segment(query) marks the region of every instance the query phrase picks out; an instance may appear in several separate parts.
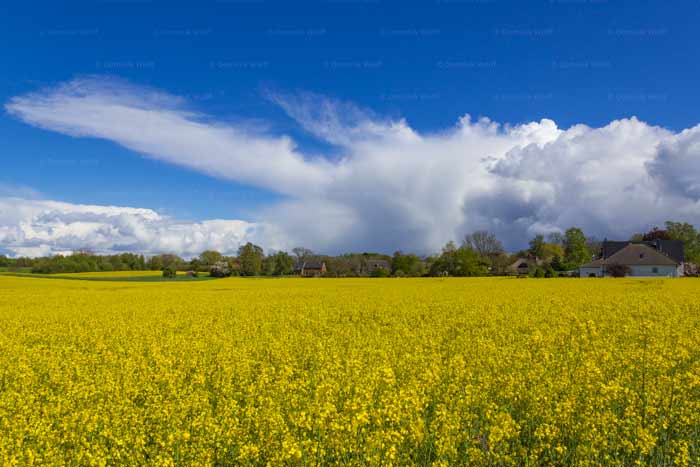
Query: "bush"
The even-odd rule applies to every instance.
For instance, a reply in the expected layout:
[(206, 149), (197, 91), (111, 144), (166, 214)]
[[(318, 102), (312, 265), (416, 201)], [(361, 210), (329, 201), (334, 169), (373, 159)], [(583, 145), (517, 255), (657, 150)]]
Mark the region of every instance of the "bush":
[(552, 266), (548, 266), (545, 273), (545, 277), (548, 278), (555, 278), (558, 276), (557, 273)]
[(163, 268), (163, 277), (166, 278), (175, 278), (177, 274), (177, 270), (175, 266), (174, 265), (170, 265), (168, 266)]
[(611, 264), (606, 267), (606, 273), (612, 277), (624, 277), (631, 273), (631, 269), (628, 265), (615, 264)]
[(371, 276), (372, 277), (389, 277), (390, 273), (387, 269), (383, 268), (377, 268), (372, 271)]
[(532, 274), (532, 277), (537, 278), (544, 278), (546, 277), (545, 272), (542, 268), (538, 267), (536, 268), (535, 268)]
[(220, 261), (211, 266), (210, 271), (210, 277), (228, 277), (232, 275), (232, 271), (229, 265), (226, 261)]

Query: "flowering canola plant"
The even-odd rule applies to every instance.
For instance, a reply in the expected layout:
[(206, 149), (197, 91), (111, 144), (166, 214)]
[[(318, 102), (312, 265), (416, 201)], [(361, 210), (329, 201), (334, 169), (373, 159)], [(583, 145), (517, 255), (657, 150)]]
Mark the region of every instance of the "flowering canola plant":
[(200, 282), (101, 282), (0, 276), (0, 465), (153, 465), (258, 465), (573, 466), (696, 465), (700, 463), (700, 284), (694, 280), (574, 279), (540, 280), (484, 279), (228, 279)]

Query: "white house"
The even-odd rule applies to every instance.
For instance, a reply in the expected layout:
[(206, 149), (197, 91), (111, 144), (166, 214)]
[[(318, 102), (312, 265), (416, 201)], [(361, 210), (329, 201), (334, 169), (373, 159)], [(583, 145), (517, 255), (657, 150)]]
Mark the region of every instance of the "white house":
[(608, 256), (605, 254), (606, 250), (604, 246), (602, 257), (580, 267), (580, 277), (604, 277), (610, 275), (607, 269), (614, 265), (625, 266), (629, 269), (628, 277), (680, 277), (683, 273), (683, 262), (661, 251), (649, 243), (634, 243), (630, 242)]

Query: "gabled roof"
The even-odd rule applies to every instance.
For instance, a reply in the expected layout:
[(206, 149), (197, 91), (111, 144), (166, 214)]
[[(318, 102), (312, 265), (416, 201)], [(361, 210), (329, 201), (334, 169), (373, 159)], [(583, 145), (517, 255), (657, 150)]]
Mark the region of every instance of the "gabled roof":
[(605, 260), (601, 258), (600, 258), (591, 262), (581, 265), (580, 268), (596, 268), (601, 267), (605, 265)]
[(541, 261), (537, 258), (518, 258), (515, 262), (508, 266), (511, 270), (516, 270), (520, 268), (526, 268), (532, 265), (540, 265)]
[(602, 243), (601, 250), (601, 254), (602, 258), (606, 259), (617, 253), (630, 244), (642, 245), (646, 245), (664, 254), (680, 263), (684, 262), (684, 246), (683, 241), (677, 240), (658, 240), (638, 242), (622, 241), (612, 241), (606, 240)]
[(629, 266), (677, 266), (680, 262), (658, 251), (645, 243), (629, 243), (608, 257), (599, 259), (581, 266), (583, 268), (592, 268), (601, 267), (607, 265), (617, 264)]
[(380, 268), (391, 269), (391, 266), (389, 261), (384, 259), (366, 259), (365, 262), (368, 268)]
[(511, 268), (525, 268), (529, 267), (530, 262), (532, 262), (524, 258), (520, 258), (510, 265)]
[(317, 269), (320, 270), (324, 267), (324, 262), (306, 262), (302, 264), (302, 269), (309, 269), (313, 270)]

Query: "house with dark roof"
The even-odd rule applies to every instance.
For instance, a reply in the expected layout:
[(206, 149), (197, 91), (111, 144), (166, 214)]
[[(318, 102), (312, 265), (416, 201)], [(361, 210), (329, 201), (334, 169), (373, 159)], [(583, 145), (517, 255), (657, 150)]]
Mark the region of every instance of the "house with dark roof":
[(507, 274), (521, 276), (529, 274), (531, 268), (543, 265), (542, 262), (539, 258), (533, 257), (528, 257), (526, 258), (519, 258), (513, 263), (506, 268)]
[(683, 275), (684, 251), (683, 241), (661, 240), (638, 242), (631, 242), (609, 241), (602, 242), (600, 257), (580, 267), (580, 277), (603, 277), (611, 275), (608, 270), (613, 267), (624, 266), (628, 271), (628, 276), (635, 277), (679, 277)]
[(384, 259), (369, 258), (364, 260), (362, 268), (362, 273), (365, 274), (372, 275), (375, 271), (383, 269), (391, 273), (391, 264), (388, 260)]
[(298, 264), (295, 268), (295, 273), (303, 277), (319, 277), (324, 275), (327, 271), (325, 262), (321, 261), (306, 261)]

